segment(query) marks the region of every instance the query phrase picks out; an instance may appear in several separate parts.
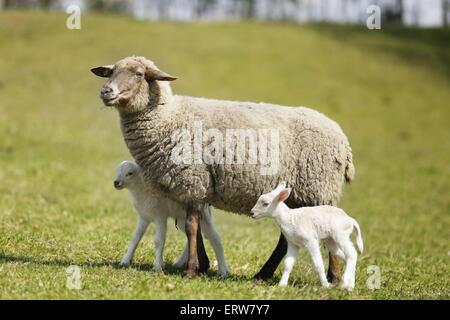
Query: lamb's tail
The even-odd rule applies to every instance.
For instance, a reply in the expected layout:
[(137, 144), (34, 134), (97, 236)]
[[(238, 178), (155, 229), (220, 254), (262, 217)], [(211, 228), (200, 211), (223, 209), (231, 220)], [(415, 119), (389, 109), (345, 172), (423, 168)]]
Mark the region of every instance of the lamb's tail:
[(356, 220), (352, 218), (352, 222), (354, 227), (356, 230), (356, 243), (358, 248), (361, 254), (363, 252), (364, 248), (363, 242), (362, 235), (359, 224), (358, 224)]
[(345, 175), (345, 180), (348, 184), (349, 183), (353, 180), (355, 173), (355, 168), (353, 162), (352, 150), (350, 146), (351, 145), (347, 145), (347, 154), (345, 170), (344, 177)]

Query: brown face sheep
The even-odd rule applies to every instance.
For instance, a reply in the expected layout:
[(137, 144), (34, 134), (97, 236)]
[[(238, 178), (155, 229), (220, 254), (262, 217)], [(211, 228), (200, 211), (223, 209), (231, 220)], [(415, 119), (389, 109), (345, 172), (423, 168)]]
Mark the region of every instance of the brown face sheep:
[[(288, 107), (270, 104), (217, 100), (173, 95), (169, 83), (176, 78), (158, 69), (154, 63), (142, 57), (128, 57), (112, 65), (93, 68), (92, 72), (98, 76), (110, 78), (102, 88), (100, 95), (105, 105), (115, 107), (119, 112), (123, 136), (132, 156), (143, 170), (145, 181), (162, 194), (182, 204), (187, 212), (186, 229), (189, 245), (189, 257), (185, 276), (197, 275), (200, 263), (197, 254), (197, 242), (200, 232), (198, 223), (204, 203), (209, 203), (215, 207), (236, 213), (250, 215), (250, 210), (260, 195), (271, 190), (281, 181), (286, 181), (292, 192), (289, 203), (293, 207), (321, 205), (337, 205), (344, 183), (352, 180), (354, 173), (351, 149), (347, 138), (337, 123), (318, 112), (304, 107)], [(281, 235), (278, 245), (271, 257), (257, 276), (261, 278), (271, 277), (287, 250), (285, 238)], [(337, 259), (331, 259), (331, 271), (337, 271)], [(229, 130), (243, 128), (238, 132)], [(212, 146), (215, 151), (208, 153)]]

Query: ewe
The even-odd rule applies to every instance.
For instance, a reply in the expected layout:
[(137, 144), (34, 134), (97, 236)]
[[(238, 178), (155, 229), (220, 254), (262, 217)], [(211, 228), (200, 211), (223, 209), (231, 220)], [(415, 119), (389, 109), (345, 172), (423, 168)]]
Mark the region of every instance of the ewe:
[[(344, 183), (353, 180), (354, 170), (351, 148), (347, 139), (338, 124), (319, 112), (303, 107), (292, 108), (272, 104), (217, 100), (173, 95), (168, 81), (177, 79), (158, 69), (154, 63), (142, 57), (127, 57), (112, 65), (97, 67), (90, 70), (98, 76), (109, 78), (99, 93), (104, 104), (116, 108), (120, 116), (122, 133), (128, 149), (138, 165), (142, 168), (145, 182), (161, 195), (177, 202), (186, 209), (186, 231), (189, 247), (189, 257), (184, 276), (196, 276), (208, 257), (201, 255), (201, 243), (196, 242), (201, 234), (199, 223), (204, 205), (208, 203), (222, 210), (248, 215), (258, 196), (273, 189), (277, 181), (285, 180), (293, 189), (289, 202), (293, 206), (337, 205)], [(223, 149), (215, 148), (219, 161), (200, 161), (177, 163), (173, 161), (173, 154), (185, 141), (194, 146), (194, 154), (199, 145), (205, 150), (213, 144), (211, 139), (193, 139), (198, 123), (206, 130), (212, 130), (218, 136), (225, 136), (227, 130), (235, 128), (261, 132), (268, 130), (277, 134), (278, 139), (271, 140), (272, 144), (267, 148), (267, 143), (260, 143), (251, 155), (258, 155), (260, 161), (251, 163), (223, 162), (220, 157), (225, 153), (244, 149), (245, 145), (237, 138)], [(287, 251), (286, 241), (281, 234), (277, 247), (256, 277), (270, 278)], [(330, 277), (336, 279), (337, 259), (330, 257)], [(270, 174), (261, 174), (266, 165), (273, 166), (276, 170)], [(267, 149), (275, 156), (265, 163)], [(192, 134), (177, 135), (181, 130)]]
[[(131, 196), (133, 206), (138, 214), (138, 222), (126, 254), (120, 262), (121, 267), (130, 265), (135, 251), (150, 222), (154, 221), (156, 226), (156, 232), (154, 241), (156, 254), (155, 255), (154, 269), (158, 271), (162, 271), (163, 261), (163, 252), (166, 236), (167, 218), (171, 217), (175, 219), (178, 230), (185, 232), (185, 221), (186, 217), (185, 210), (177, 203), (169, 199), (158, 196), (144, 183), (141, 170), (139, 166), (133, 162), (128, 161), (124, 161), (117, 167), (114, 183), (114, 187), (119, 190), (124, 188), (128, 190)], [(221, 240), (212, 222), (210, 205), (206, 204), (203, 209), (203, 213), (201, 223), (205, 236), (210, 242), (215, 252), (218, 264), (218, 272), (223, 277), (227, 277), (227, 265)], [(178, 267), (184, 266), (187, 262), (188, 256), (188, 250), (187, 243), (182, 254), (174, 265)]]
[(289, 276), (295, 262), (299, 247), (305, 247), (311, 256), (314, 267), (320, 278), (322, 286), (326, 287), (330, 286), (327, 280), (320, 251), (320, 241), (323, 240), (328, 249), (335, 255), (345, 260), (345, 269), (342, 281), (342, 287), (349, 290), (353, 289), (355, 285), (355, 274), (357, 253), (350, 239), (350, 235), (355, 227), (357, 234), (356, 241), (359, 251), (363, 252), (363, 243), (360, 228), (357, 222), (346, 214), (342, 209), (330, 206), (320, 206), (291, 209), (283, 202), (290, 196), (291, 188), (285, 188), (285, 182), (281, 182), (276, 189), (266, 194), (261, 195), (252, 210), (253, 218), (258, 219), (265, 217), (275, 218), (288, 242), (288, 249), (284, 264), (284, 270), (279, 285), (287, 286)]

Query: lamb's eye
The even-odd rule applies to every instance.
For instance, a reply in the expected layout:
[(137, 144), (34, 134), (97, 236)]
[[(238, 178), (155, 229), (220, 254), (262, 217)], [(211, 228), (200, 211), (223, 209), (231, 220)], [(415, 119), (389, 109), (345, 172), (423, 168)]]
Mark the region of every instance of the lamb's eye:
[(269, 203), (268, 202), (264, 202), (263, 205), (265, 207), (269, 206)]
[(132, 176), (133, 174), (134, 173), (131, 172), (127, 173), (126, 177), (127, 176)]
[(135, 73), (137, 77), (142, 77), (143, 75), (144, 74), (140, 71), (138, 71)]

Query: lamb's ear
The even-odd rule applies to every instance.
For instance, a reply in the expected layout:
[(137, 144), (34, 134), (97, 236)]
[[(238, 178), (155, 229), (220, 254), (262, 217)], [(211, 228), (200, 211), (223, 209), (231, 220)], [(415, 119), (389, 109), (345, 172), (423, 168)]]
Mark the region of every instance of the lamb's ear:
[(283, 188), (285, 189), (281, 190), (277, 197), (277, 201), (280, 202), (284, 202), (289, 196), (291, 192), (291, 188)]
[(96, 75), (100, 77), (104, 77), (107, 78), (111, 76), (113, 72), (113, 65), (107, 65), (105, 66), (101, 66), (93, 68), (90, 71)]
[(281, 188), (279, 189), (284, 188), (286, 187), (286, 181), (280, 181), (277, 187), (277, 188)]
[(172, 81), (177, 79), (177, 77), (172, 76), (160, 70), (154, 69), (149, 69), (151, 68), (147, 69), (145, 76), (145, 79), (148, 81), (152, 81), (156, 80), (161, 81)]

